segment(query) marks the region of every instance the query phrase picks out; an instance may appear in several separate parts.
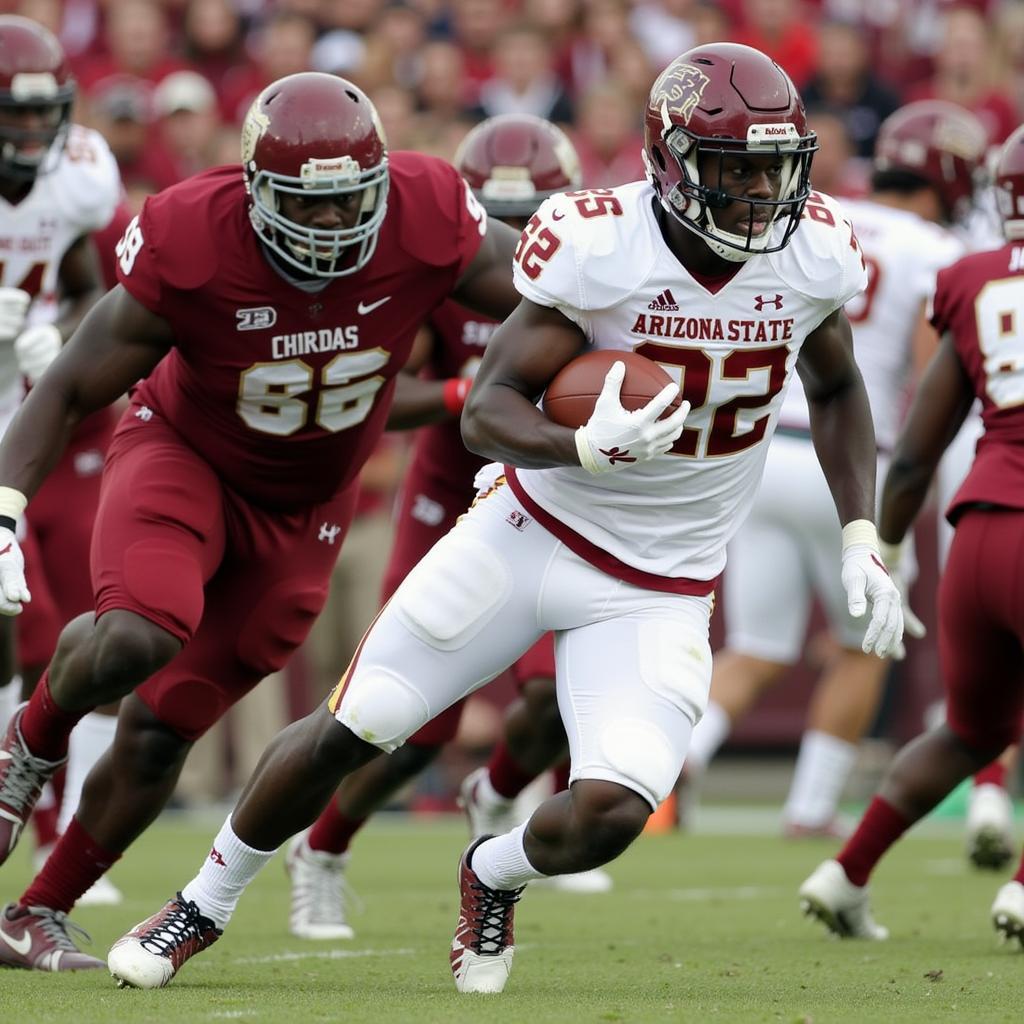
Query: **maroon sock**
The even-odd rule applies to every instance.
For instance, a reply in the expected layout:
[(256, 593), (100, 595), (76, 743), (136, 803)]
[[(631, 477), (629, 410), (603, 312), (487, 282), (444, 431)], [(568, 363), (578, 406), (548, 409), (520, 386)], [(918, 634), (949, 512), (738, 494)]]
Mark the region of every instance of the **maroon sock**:
[(880, 797), (875, 795), (855, 831), (836, 858), (850, 881), (857, 886), (865, 885), (872, 870), (887, 850), (913, 823)]
[(346, 852), (354, 835), (362, 828), (368, 818), (348, 818), (338, 810), (336, 802), (333, 798), (309, 831), (308, 840), (310, 848), (316, 851), (337, 854)]
[(554, 792), (559, 793), (569, 788), (570, 762), (566, 760), (555, 766), (552, 770)]
[(73, 728), (90, 709), (86, 708), (79, 711), (65, 711), (55, 702), (50, 690), (47, 671), (40, 680), (21, 718), (20, 729), (26, 745), (32, 754), (44, 760), (57, 761), (66, 756), (68, 748), (68, 739)]
[(37, 849), (44, 849), (55, 844), (59, 837), (57, 829), (57, 823), (59, 812), (59, 805), (55, 802), (48, 806), (41, 808), (38, 804), (33, 810), (30, 820), (34, 830)]
[(487, 765), (490, 781), (493, 788), (499, 795), (507, 799), (513, 799), (536, 778), (536, 774), (526, 772), (513, 757), (504, 741), (499, 740)]
[(1003, 763), (997, 759), (975, 774), (973, 780), (973, 784), (977, 786), (988, 784), (995, 785), (1005, 789), (1006, 769)]
[(78, 898), (92, 886), (121, 857), (121, 853), (110, 851), (97, 844), (79, 823), (76, 816), (71, 822), (44, 866), (19, 900), (22, 906), (41, 906), (57, 911), (70, 912)]
[(1024, 857), (1022, 860), (1018, 868), (1017, 872), (1014, 876), (1013, 880), (1018, 882), (1024, 885)]

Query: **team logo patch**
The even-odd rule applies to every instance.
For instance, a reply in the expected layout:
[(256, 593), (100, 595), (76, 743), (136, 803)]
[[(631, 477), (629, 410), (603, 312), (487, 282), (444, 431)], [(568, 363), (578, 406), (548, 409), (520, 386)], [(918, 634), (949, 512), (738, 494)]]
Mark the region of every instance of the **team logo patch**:
[(236, 309), (236, 330), (243, 331), (261, 330), (270, 328), (276, 323), (277, 317), (276, 310), (271, 306)]
[(661, 111), (664, 120), (667, 114), (673, 114), (682, 120), (684, 124), (688, 124), (701, 99), (706, 88), (710, 82), (710, 78), (695, 65), (683, 62), (675, 61), (666, 68), (659, 77), (652, 90), (652, 105)]
[(506, 518), (506, 521), (516, 529), (521, 532), (525, 530), (532, 520), (531, 518), (518, 510), (512, 510)]

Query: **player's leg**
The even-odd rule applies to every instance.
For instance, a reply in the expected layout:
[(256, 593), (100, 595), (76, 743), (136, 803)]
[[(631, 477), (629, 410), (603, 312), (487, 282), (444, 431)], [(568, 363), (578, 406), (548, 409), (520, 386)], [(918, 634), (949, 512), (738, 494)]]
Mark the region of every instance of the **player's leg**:
[[(283, 842), (315, 821), (342, 779), (383, 750), (390, 753), (439, 712), (496, 676), (544, 631), (537, 621), (537, 587), (557, 543), (539, 527), (523, 535), (506, 525), (507, 505), (493, 497), (475, 507), (412, 572), (367, 633), (348, 672), (326, 706), (285, 729), (268, 748), (233, 812), (214, 841), (214, 855), (182, 891), (182, 895), (115, 945), (108, 962), (116, 975), (127, 983), (151, 988), (167, 983), (186, 958), (211, 940), (208, 935), (226, 926), (243, 891)], [(208, 939), (199, 947), (165, 946), (169, 919), (186, 929), (199, 929)]]
[(993, 760), (1016, 738), (1024, 702), (1021, 649), (1015, 617), (1020, 597), (1020, 581), (1015, 579), (1017, 560), (1007, 554), (1020, 550), (1022, 521), (1018, 514), (970, 511), (959, 522), (939, 594), (939, 644), (948, 708), (948, 723), (915, 739), (898, 753), (856, 830), (835, 861), (826, 861), (805, 881), (800, 892), (805, 909), (819, 917), (833, 931), (850, 937), (885, 938), (887, 931), (874, 924), (868, 909), (867, 882), (877, 862), (908, 828), (935, 807), (959, 782)]
[(969, 795), (966, 819), (966, 851), (969, 862), (977, 868), (999, 870), (1012, 860), (1015, 850), (1013, 827), (1013, 803), (1007, 787), (1007, 777), (1017, 763), (1019, 746), (1014, 744), (992, 763), (974, 775)]

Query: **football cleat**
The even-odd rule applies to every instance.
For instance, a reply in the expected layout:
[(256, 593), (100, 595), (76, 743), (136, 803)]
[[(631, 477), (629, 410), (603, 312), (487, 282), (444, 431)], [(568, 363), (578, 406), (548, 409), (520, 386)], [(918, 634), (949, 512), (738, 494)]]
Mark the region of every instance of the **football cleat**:
[(120, 889), (105, 875), (99, 878), (86, 892), (82, 894), (76, 902), (76, 906), (80, 907), (119, 906), (124, 902), (124, 896)]
[(214, 943), (222, 934), (213, 921), (203, 916), (195, 902), (185, 900), (180, 892), (156, 913), (140, 923), (114, 944), (108, 955), (107, 966), (121, 988), (155, 989), (168, 985), (185, 962)]
[(594, 894), (610, 892), (613, 887), (613, 882), (611, 877), (604, 869), (596, 868), (590, 870), (562, 875), (546, 876), (533, 881), (531, 885), (557, 891), (575, 894)]
[(969, 862), (978, 868), (998, 870), (1007, 865), (1014, 856), (1014, 841), (1012, 829), (1013, 817), (1012, 801), (1004, 788), (993, 784), (982, 784), (972, 788), (969, 795), (966, 823), (966, 849)]
[(794, 840), (807, 839), (823, 839), (846, 840), (850, 834), (850, 826), (835, 817), (820, 825), (814, 826), (806, 825), (791, 821), (783, 821), (783, 838)]
[(832, 859), (823, 862), (804, 882), (799, 889), (800, 905), (805, 916), (816, 917), (834, 934), (842, 938), (850, 938), (883, 941), (889, 937), (888, 929), (877, 924), (872, 917), (868, 900), (868, 888), (857, 886), (850, 882), (840, 864)]
[(1016, 939), (1024, 946), (1024, 885), (1017, 881), (1009, 881), (1000, 888), (992, 905), (991, 912), (994, 927), (1004, 941)]
[(8, 904), (0, 913), (0, 966), (41, 971), (70, 971), (100, 969), (105, 966), (102, 960), (83, 953), (75, 945), (69, 933), (73, 932), (86, 941), (91, 941), (85, 931), (70, 921), (65, 913), (38, 906), (25, 907), (18, 904)]
[(347, 921), (346, 899), (352, 895), (345, 879), (345, 870), (349, 857), (349, 853), (337, 854), (310, 849), (305, 832), (298, 835), (291, 841), (286, 854), (285, 868), (291, 880), (291, 901), (289, 929), (292, 934), (303, 939), (318, 940), (354, 939), (354, 931)]
[(481, 798), (479, 782), (487, 776), (488, 770), (485, 766), (470, 772), (460, 785), (458, 804), (465, 811), (472, 838), (503, 834), (515, 828), (519, 823), (516, 817), (514, 800), (505, 800), (489, 805)]
[(53, 762), (36, 757), (27, 749), (19, 725), (27, 705), (22, 703), (9, 723), (0, 746), (0, 865), (5, 862), (16, 845), (33, 808), (40, 797), (44, 785), (64, 762), (66, 758)]
[(458, 873), (461, 900), (459, 917), (451, 946), (450, 962), (457, 990), (463, 992), (496, 994), (502, 991), (508, 979), (514, 950), (513, 918), (515, 906), (526, 886), (510, 890), (494, 890), (482, 883), (471, 867), (472, 854), (479, 845), (491, 837), (484, 836), (475, 840), (460, 858)]

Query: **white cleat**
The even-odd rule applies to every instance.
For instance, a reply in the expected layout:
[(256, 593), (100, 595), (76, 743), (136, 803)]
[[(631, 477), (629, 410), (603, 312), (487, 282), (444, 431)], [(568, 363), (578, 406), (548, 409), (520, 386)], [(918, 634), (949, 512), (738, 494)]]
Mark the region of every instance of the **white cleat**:
[(800, 904), (804, 915), (818, 918), (834, 934), (842, 938), (853, 938), (878, 941), (885, 941), (889, 936), (888, 929), (877, 924), (872, 917), (869, 906), (867, 886), (862, 887), (851, 884), (839, 862), (830, 859), (823, 862), (804, 882), (799, 889)]
[(1024, 947), (1024, 885), (1016, 881), (1009, 881), (999, 889), (991, 909), (993, 924), (1003, 941), (1017, 939)]
[(118, 906), (124, 902), (123, 894), (104, 874), (78, 899), (76, 906), (81, 907)]
[(972, 788), (969, 796), (966, 825), (967, 836), (966, 845), (968, 860), (978, 868), (997, 870), (1002, 868), (1011, 861), (1014, 855), (1013, 818), (1013, 807), (1011, 799), (1005, 789), (995, 784), (982, 784)]
[(349, 940), (354, 938), (354, 931), (347, 921), (347, 902), (353, 895), (345, 879), (345, 870), (349, 857), (348, 853), (336, 854), (313, 850), (309, 847), (306, 832), (296, 836), (289, 845), (285, 862), (285, 868), (291, 880), (291, 905), (289, 921), (289, 931), (297, 937), (309, 940)]
[(483, 799), (479, 783), (487, 777), (488, 771), (486, 766), (474, 770), (466, 776), (460, 786), (458, 802), (466, 814), (472, 839), (478, 838), (483, 835), (500, 835), (512, 830), (520, 823), (516, 816), (514, 800), (502, 800), (498, 802), (487, 802)]
[(545, 888), (566, 893), (579, 894), (596, 894), (610, 892), (614, 885), (611, 877), (604, 869), (596, 868), (590, 870), (568, 874), (542, 877), (533, 881), (531, 887)]

